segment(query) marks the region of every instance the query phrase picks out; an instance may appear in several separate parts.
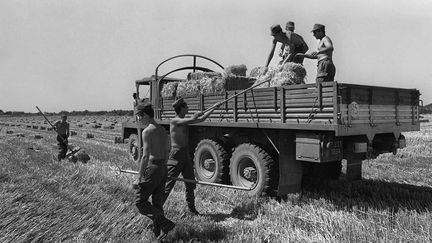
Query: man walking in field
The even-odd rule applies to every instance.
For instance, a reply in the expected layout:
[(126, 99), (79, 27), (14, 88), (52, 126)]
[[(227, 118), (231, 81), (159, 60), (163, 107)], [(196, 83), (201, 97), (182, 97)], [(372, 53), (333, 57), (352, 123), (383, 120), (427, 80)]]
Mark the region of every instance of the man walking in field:
[[(285, 44), (282, 44), (281, 49), (279, 54), (282, 58), (281, 65), (284, 61), (287, 62), (293, 62), (297, 63), (302, 64), (304, 58), (300, 56), (295, 56), (295, 54), (300, 53), (306, 53), (309, 49), (308, 45), (307, 45), (302, 36), (296, 33), (294, 33), (295, 27), (295, 23), (291, 21), (288, 21), (286, 25), (286, 36), (290, 39), (294, 46), (294, 50), (289, 50), (289, 46), (285, 46)], [(290, 53), (294, 53), (291, 55), (289, 59), (287, 59)]]
[(55, 127), (57, 133), (58, 149), (58, 155), (57, 157), (58, 161), (62, 161), (61, 160), (66, 158), (66, 155), (68, 147), (68, 139), (70, 131), (69, 130), (69, 123), (67, 122), (67, 118), (66, 114), (61, 116), (61, 121), (57, 121), (53, 126)]
[(317, 51), (304, 55), (307, 58), (314, 59), (318, 59), (317, 68), (317, 75), (316, 82), (318, 83), (323, 82), (334, 81), (335, 74), (336, 70), (334, 63), (333, 65), (332, 57), (334, 49), (333, 44), (330, 38), (326, 35), (325, 30), (325, 26), (321, 24), (314, 24), (312, 31), (314, 37), (319, 40)]
[[(170, 125), (171, 150), (169, 154), (168, 167), (168, 177), (178, 177), (181, 172), (184, 179), (195, 180), (193, 164), (189, 154), (188, 140), (189, 134), (188, 125), (198, 123), (203, 121), (212, 113), (214, 109), (209, 111), (204, 114), (200, 112), (195, 113), (192, 117), (185, 117), (188, 112), (188, 107), (186, 102), (181, 98), (172, 103), (176, 113), (176, 117), (171, 120)], [(186, 200), (189, 211), (194, 214), (198, 215), (199, 213), (196, 209), (194, 192), (196, 185), (192, 183), (185, 183), (186, 191)], [(175, 184), (175, 180), (168, 179), (165, 188), (165, 202)]]
[[(167, 178), (167, 161), (168, 153), (167, 149), (168, 143), (167, 133), (165, 129), (154, 121), (154, 111), (151, 104), (139, 103), (135, 109), (135, 113), (138, 122), (147, 126), (142, 132), (142, 144), (143, 154), (139, 166), (139, 172), (137, 192), (137, 196), (135, 204), (140, 213), (150, 218), (153, 222), (153, 232), (159, 240), (165, 239), (167, 235), (176, 225), (164, 216), (163, 208), (165, 183)], [(152, 204), (147, 200), (152, 196)]]

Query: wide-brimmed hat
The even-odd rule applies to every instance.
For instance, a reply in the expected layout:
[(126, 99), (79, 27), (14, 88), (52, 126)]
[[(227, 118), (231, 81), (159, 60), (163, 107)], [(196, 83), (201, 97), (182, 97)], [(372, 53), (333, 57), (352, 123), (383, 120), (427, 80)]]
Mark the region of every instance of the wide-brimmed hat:
[(325, 26), (321, 24), (314, 24), (313, 29), (312, 28), (311, 32), (317, 31), (315, 30), (321, 30), (319, 29), (325, 30)]
[(276, 25), (272, 25), (270, 28), (271, 32), (272, 37), (273, 36), (282, 31), (282, 29), (280, 25), (278, 24), (274, 24)]

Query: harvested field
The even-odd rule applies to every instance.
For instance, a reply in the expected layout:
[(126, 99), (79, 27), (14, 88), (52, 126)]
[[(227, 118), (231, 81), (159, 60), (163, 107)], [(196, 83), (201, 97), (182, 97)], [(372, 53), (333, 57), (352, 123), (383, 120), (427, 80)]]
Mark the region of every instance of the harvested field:
[[(251, 198), (243, 192), (202, 186), (198, 186), (196, 192), (197, 209), (203, 214), (199, 216), (185, 215), (184, 185), (178, 182), (165, 205), (165, 214), (178, 225), (169, 236), (168, 240), (172, 242), (432, 242), (432, 122), (422, 123), (420, 132), (405, 133), (408, 146), (395, 155), (384, 154), (373, 160), (365, 161), (363, 165), (363, 181), (347, 182), (344, 178), (313, 189), (307, 189), (301, 194), (289, 195), (287, 201), (278, 202), (272, 199)], [(120, 136), (120, 124), (111, 130), (95, 129), (88, 124), (78, 128), (76, 120), (82, 125), (91, 120), (85, 117), (68, 117), (72, 128), (79, 134), (69, 138), (71, 144), (85, 149), (91, 159), (86, 163), (58, 162), (52, 158), (57, 152), (55, 135), (53, 131), (32, 129), (27, 127), (32, 121), (19, 122), (19, 118), (2, 118), (0, 133), (0, 194), (2, 205), (0, 212), (0, 242), (155, 242), (152, 232), (145, 227), (151, 222), (139, 213), (134, 205), (134, 191), (130, 188), (134, 178), (129, 175), (116, 175), (116, 166), (132, 169), (137, 169), (130, 160), (126, 144), (114, 144), (115, 138)], [(106, 117), (91, 117), (98, 123), (104, 124)], [(118, 124), (132, 117), (117, 117)], [(94, 139), (85, 139), (85, 133), (94, 134)], [(13, 123), (23, 124), (15, 127), (3, 125)], [(42, 139), (34, 139), (35, 135), (41, 135)], [(34, 122), (43, 121), (35, 117)], [(432, 121), (432, 115), (425, 117)], [(26, 136), (15, 136), (19, 133)]]

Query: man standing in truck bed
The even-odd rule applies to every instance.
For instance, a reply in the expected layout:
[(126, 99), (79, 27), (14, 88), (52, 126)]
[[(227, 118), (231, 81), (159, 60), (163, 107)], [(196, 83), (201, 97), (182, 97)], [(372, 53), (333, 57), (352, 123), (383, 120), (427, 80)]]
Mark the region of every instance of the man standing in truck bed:
[(305, 55), (306, 58), (314, 59), (318, 59), (317, 70), (317, 75), (316, 82), (318, 83), (323, 82), (334, 81), (335, 74), (336, 70), (334, 63), (333, 65), (332, 57), (334, 48), (331, 39), (326, 35), (325, 30), (325, 26), (321, 24), (314, 24), (312, 31), (314, 37), (319, 40), (317, 51)]
[[(193, 163), (190, 157), (188, 144), (189, 132), (188, 125), (198, 123), (203, 121), (212, 113), (214, 109), (209, 111), (204, 114), (201, 112), (197, 112), (191, 117), (186, 118), (185, 116), (188, 112), (188, 107), (186, 102), (181, 98), (172, 103), (177, 116), (170, 121), (170, 127), (171, 149), (169, 156), (167, 167), (168, 167), (168, 177), (178, 177), (181, 172), (184, 179), (195, 180), (193, 165)], [(188, 208), (190, 212), (197, 215), (199, 214), (195, 206), (195, 199), (194, 192), (196, 185), (192, 183), (185, 183), (186, 191), (186, 200)], [(174, 180), (167, 179), (165, 190), (165, 202), (175, 184)]]
[(53, 126), (55, 127), (57, 133), (58, 149), (59, 150), (57, 158), (59, 162), (60, 161), (66, 158), (66, 155), (68, 147), (69, 127), (69, 123), (67, 122), (67, 118), (66, 114), (61, 116), (61, 121), (57, 121)]
[[(282, 57), (282, 61), (280, 63), (281, 65), (286, 58), (287, 58), (289, 53), (293, 52), (294, 54), (301, 53), (306, 53), (309, 49), (308, 45), (307, 45), (302, 36), (296, 33), (294, 33), (295, 27), (295, 26), (294, 22), (290, 21), (288, 21), (286, 25), (286, 34), (289, 39), (293, 42), (294, 48), (294, 52), (293, 50), (289, 50), (289, 47), (284, 44), (281, 45), (280, 56)], [(288, 62), (293, 62), (297, 63), (302, 64), (304, 58), (300, 56), (296, 56), (292, 55), (290, 59), (285, 61)]]

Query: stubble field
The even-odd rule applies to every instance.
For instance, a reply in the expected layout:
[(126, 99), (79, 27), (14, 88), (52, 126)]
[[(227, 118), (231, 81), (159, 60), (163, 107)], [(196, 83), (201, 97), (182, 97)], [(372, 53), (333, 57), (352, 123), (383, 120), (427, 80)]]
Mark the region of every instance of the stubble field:
[[(177, 225), (167, 240), (173, 242), (432, 242), (432, 122), (421, 124), (421, 131), (406, 133), (407, 147), (399, 151), (398, 155), (385, 154), (363, 163), (363, 181), (348, 182), (342, 178), (315, 189), (309, 189), (297, 194), (289, 195), (287, 201), (279, 202), (272, 199), (249, 197), (246, 193), (234, 190), (198, 186), (196, 192), (197, 209), (203, 214), (196, 217), (185, 213), (184, 185), (178, 182), (164, 207), (167, 217), (173, 220)], [(39, 117), (29, 118), (1, 118), (0, 123), (0, 208), (0, 242), (152, 242), (156, 240), (147, 226), (151, 221), (139, 214), (134, 205), (134, 191), (131, 187), (133, 176), (117, 173), (117, 166), (135, 169), (129, 158), (126, 144), (114, 143), (115, 138), (120, 136), (120, 123), (129, 117), (68, 117), (72, 130), (78, 134), (69, 138), (70, 144), (81, 147), (91, 156), (91, 160), (86, 164), (63, 161), (58, 163), (54, 158), (57, 152), (55, 135)], [(90, 133), (94, 138), (87, 138)]]

